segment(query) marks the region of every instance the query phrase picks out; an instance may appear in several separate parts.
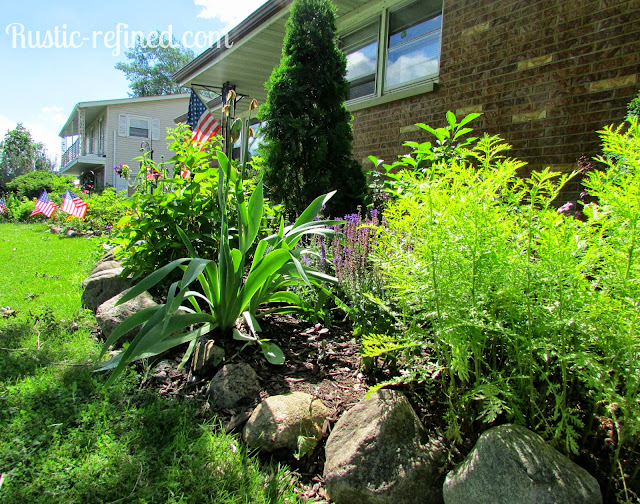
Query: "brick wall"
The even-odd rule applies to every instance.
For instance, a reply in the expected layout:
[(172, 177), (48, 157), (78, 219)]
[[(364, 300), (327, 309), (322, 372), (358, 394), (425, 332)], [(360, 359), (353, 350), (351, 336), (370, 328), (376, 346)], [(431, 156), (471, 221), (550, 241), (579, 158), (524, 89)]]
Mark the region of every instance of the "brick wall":
[[(640, 0), (586, 0), (564, 1), (536, 0), (444, 0), (441, 64), (439, 84), (433, 92), (354, 112), (354, 156), (360, 160), (371, 154), (390, 162), (407, 149), (402, 148), (403, 141), (428, 139), (425, 135), (410, 126), (419, 121), (438, 127), (444, 125), (446, 110), (453, 110), (459, 118), (472, 111), (482, 112), (483, 116), (472, 123), (476, 130), (500, 135), (513, 145), (512, 155), (530, 163), (524, 172), (549, 166), (560, 171), (573, 170), (580, 155), (594, 156), (601, 150), (597, 131), (605, 125), (624, 121), (628, 102), (639, 92), (640, 79)], [(576, 180), (564, 195), (564, 199), (574, 199), (580, 190)]]

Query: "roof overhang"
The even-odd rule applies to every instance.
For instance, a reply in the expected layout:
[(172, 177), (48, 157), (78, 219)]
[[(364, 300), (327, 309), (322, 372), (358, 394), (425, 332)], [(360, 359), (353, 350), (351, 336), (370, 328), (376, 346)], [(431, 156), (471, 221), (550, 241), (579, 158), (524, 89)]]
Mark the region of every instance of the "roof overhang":
[[(257, 99), (261, 103), (266, 100), (265, 85), (273, 70), (280, 62), (285, 31), (285, 27), (292, 0), (269, 0), (233, 29), (214, 46), (204, 52), (173, 75), (174, 81), (184, 87), (211, 86), (221, 86), (226, 82), (235, 87), (237, 92)], [(378, 3), (364, 0), (335, 0), (339, 27), (341, 18), (354, 15), (371, 5)]]

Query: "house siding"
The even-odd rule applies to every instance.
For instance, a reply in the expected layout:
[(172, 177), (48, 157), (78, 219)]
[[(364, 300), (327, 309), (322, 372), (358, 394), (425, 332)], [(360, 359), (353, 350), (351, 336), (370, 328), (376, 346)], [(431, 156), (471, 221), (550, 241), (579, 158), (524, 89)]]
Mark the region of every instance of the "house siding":
[(132, 160), (141, 155), (140, 147), (145, 138), (122, 136), (118, 136), (118, 123), (120, 114), (138, 115), (160, 120), (160, 140), (145, 139), (151, 144), (154, 152), (153, 156), (154, 160), (160, 162), (163, 156), (167, 160), (173, 155), (167, 147), (168, 143), (166, 139), (168, 128), (175, 128), (174, 118), (184, 114), (188, 107), (189, 97), (183, 99), (157, 100), (147, 102), (111, 105), (107, 106), (107, 114), (105, 140), (107, 151), (107, 156), (105, 174), (105, 183), (116, 187), (116, 174), (112, 168), (120, 164), (130, 164), (133, 173), (137, 173), (139, 165)]
[[(408, 150), (401, 145), (408, 140), (428, 140), (428, 134), (410, 126), (420, 121), (435, 126), (444, 126), (446, 110), (452, 110), (460, 117), (470, 112), (483, 112), (472, 124), (475, 130), (500, 135), (513, 145), (512, 155), (528, 162), (521, 175), (548, 166), (558, 170), (572, 170), (582, 155), (592, 157), (600, 151), (600, 141), (597, 133), (603, 126), (625, 120), (627, 103), (637, 95), (640, 82), (640, 1), (582, 0), (567, 2), (551, 2), (544, 0), (488, 1), (444, 0), (440, 74), (436, 89), (432, 92), (353, 112), (354, 156), (368, 168), (373, 166), (364, 160), (370, 154), (389, 162)], [(577, 178), (567, 186), (562, 199), (576, 199), (581, 189)]]

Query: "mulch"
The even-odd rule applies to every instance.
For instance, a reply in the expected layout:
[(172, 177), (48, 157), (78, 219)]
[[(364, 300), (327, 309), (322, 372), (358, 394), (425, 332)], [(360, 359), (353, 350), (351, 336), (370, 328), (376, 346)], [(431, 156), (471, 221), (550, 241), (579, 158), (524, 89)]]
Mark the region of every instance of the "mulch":
[[(322, 474), (324, 465), (324, 443), (331, 429), (342, 413), (349, 409), (365, 396), (368, 386), (368, 377), (363, 373), (358, 345), (347, 322), (337, 321), (327, 327), (302, 321), (294, 316), (269, 315), (259, 321), (262, 328), (261, 337), (267, 338), (281, 347), (286, 359), (284, 365), (271, 365), (256, 347), (247, 347), (240, 351), (241, 345), (238, 341), (216, 341), (225, 351), (225, 364), (243, 362), (248, 364), (256, 371), (261, 387), (260, 400), (272, 396), (297, 391), (304, 391), (320, 399), (329, 410), (329, 416), (324, 426), (325, 436), (321, 444), (309, 455), (298, 461), (292, 455), (278, 458), (291, 468), (291, 476), (297, 491), (305, 501), (327, 502), (323, 486)], [(187, 365), (182, 371), (177, 369), (182, 356), (179, 351), (162, 358), (143, 379), (141, 387), (154, 389), (163, 396), (178, 397), (199, 401), (203, 417), (212, 417), (211, 406), (207, 399), (206, 390), (212, 376), (194, 376)], [(227, 432), (241, 432), (243, 426), (257, 402), (244, 408), (215, 411), (215, 417)], [(270, 458), (263, 458), (263, 462), (269, 462)]]

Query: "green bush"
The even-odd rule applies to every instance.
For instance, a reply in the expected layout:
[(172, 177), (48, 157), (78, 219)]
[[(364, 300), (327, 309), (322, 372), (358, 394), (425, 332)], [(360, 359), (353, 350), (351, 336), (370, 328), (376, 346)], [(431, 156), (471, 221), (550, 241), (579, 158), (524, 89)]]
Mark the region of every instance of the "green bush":
[[(206, 151), (219, 149), (213, 141), (203, 150), (189, 140), (191, 133), (187, 126), (181, 125), (170, 133), (171, 146), (174, 156), (166, 162), (155, 162), (146, 157), (139, 158), (141, 165), (137, 178), (137, 190), (125, 204), (127, 213), (118, 222), (110, 241), (117, 246), (116, 253), (124, 259), (123, 263), (127, 271), (137, 276), (143, 276), (178, 258), (187, 256), (188, 252), (178, 233), (178, 228), (182, 229), (202, 256), (211, 256), (217, 251), (220, 214), (216, 199), (218, 178), (218, 170), (211, 165), (212, 156)], [(185, 168), (193, 175), (185, 179), (180, 174)]]
[(366, 179), (358, 162), (351, 157), (353, 135), (350, 123), (351, 117), (344, 104), (350, 90), (346, 79), (346, 57), (337, 46), (335, 8), (328, 0), (298, 0), (293, 3), (287, 24), (280, 65), (274, 70), (267, 84), (268, 98), (260, 112), (261, 119), (267, 123), (260, 129), (265, 138), (259, 149), (264, 159), (265, 190), (277, 203), (283, 203), (290, 218), (298, 214), (319, 195), (338, 189), (336, 196), (328, 204), (326, 215), (340, 216), (356, 210), (357, 205), (361, 204), (366, 193)]
[(67, 176), (62, 176), (55, 173), (43, 171), (35, 171), (19, 176), (7, 184), (7, 189), (12, 192), (19, 199), (25, 198), (27, 199), (38, 198), (44, 189), (50, 195), (63, 195), (66, 189), (73, 189), (73, 177)]
[[(485, 136), (439, 162), (431, 143), (410, 143), (414, 155), (395, 164), (390, 182), (395, 198), (385, 210), (386, 227), (380, 227), (373, 258), (388, 292), (402, 309), (403, 331), (395, 334), (368, 334), (363, 340), (363, 355), (370, 357), (402, 353), (400, 374), (389, 383), (405, 382), (422, 383), (430, 397), (439, 397), (444, 404), (447, 436), (459, 442), (496, 422), (510, 421), (530, 426), (567, 454), (586, 455), (596, 447), (601, 458), (595, 466), (605, 495), (620, 490), (622, 500), (631, 501), (638, 487), (635, 452), (640, 432), (640, 407), (637, 400), (640, 383), (640, 318), (637, 313), (640, 296), (640, 132), (637, 119), (630, 119), (630, 125), (602, 130), (603, 151), (613, 155), (603, 160), (608, 169), (586, 174), (587, 192), (599, 200), (584, 207), (586, 223), (567, 215), (572, 203), (556, 209), (552, 202), (571, 175), (561, 175), (546, 169), (522, 180), (515, 175), (522, 162), (505, 156), (510, 147), (497, 137)], [(464, 128), (448, 113), (452, 137)], [(598, 426), (611, 426), (605, 437)]]
[(60, 211), (60, 217), (62, 221), (66, 225), (74, 227), (82, 231), (92, 231), (98, 234), (107, 233), (111, 231), (125, 214), (129, 207), (126, 196), (122, 193), (117, 193), (114, 188), (107, 188), (100, 192), (95, 192), (90, 195), (78, 194), (87, 204), (87, 211), (83, 220)]

